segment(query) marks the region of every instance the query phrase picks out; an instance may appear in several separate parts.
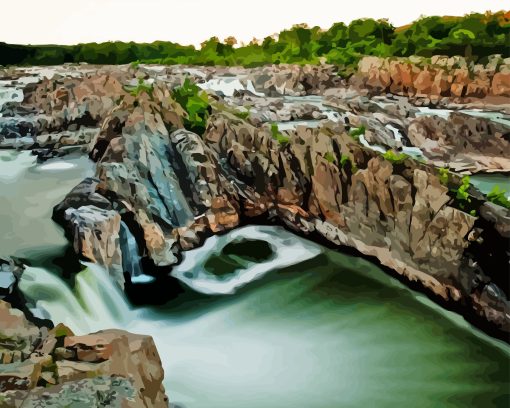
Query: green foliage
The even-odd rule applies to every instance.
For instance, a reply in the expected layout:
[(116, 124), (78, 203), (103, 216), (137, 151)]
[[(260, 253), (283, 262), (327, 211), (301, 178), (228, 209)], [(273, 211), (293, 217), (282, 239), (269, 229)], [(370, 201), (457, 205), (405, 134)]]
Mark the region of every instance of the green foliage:
[(454, 190), (455, 193), (456, 191), (456, 198), (459, 202), (459, 206), (461, 209), (465, 209), (468, 204), (471, 203), (471, 199), (469, 195), (468, 191), (470, 187), (470, 178), (469, 176), (465, 176), (462, 178), (462, 182), (458, 189)]
[(326, 30), (301, 24), (282, 31), (276, 38), (270, 37), (235, 48), (235, 39), (231, 38), (221, 41), (215, 36), (203, 42), (200, 48), (159, 41), (146, 44), (114, 42), (80, 44), (72, 46), (25, 46), (0, 43), (0, 65), (45, 65), (75, 62), (86, 62), (96, 64), (127, 64), (133, 61), (146, 63), (165, 64), (234, 65), (251, 67), (267, 64), (293, 63), (298, 64), (317, 63), (322, 59), (337, 66), (344, 77), (354, 73), (361, 56), (372, 55), (384, 57), (417, 55), (427, 57), (434, 55), (464, 55), (476, 61), (484, 62), (490, 54), (500, 54), (504, 57), (510, 56), (510, 21), (504, 12), (481, 14), (474, 13), (461, 17), (424, 17), (405, 27), (395, 28), (385, 20), (363, 19), (354, 20), (348, 25), (338, 22)]
[(190, 81), (187, 77), (182, 86), (175, 88), (172, 93), (173, 99), (187, 112), (188, 116), (184, 121), (186, 129), (201, 135), (205, 130), (210, 111), (210, 105), (208, 96), (206, 92), (202, 90), (195, 84)]
[(278, 128), (277, 124), (273, 123), (271, 125), (271, 130), (272, 138), (276, 140), (280, 145), (284, 146), (288, 144), (289, 142), (289, 138), (280, 132)]
[(330, 163), (334, 163), (336, 159), (336, 158), (334, 154), (330, 152), (326, 152), (324, 156), (325, 160), (326, 160)]
[(346, 155), (342, 154), (340, 160), (340, 165), (342, 168), (346, 168), (347, 166), (351, 166), (350, 167), (352, 174), (356, 173), (358, 170), (358, 169), (355, 163), (353, 163), (348, 155)]
[(383, 154), (384, 159), (394, 164), (400, 164), (404, 162), (404, 161), (410, 157), (407, 154), (403, 153), (397, 153), (392, 150), (388, 150), (387, 152)]
[(138, 79), (138, 84), (135, 86), (127, 86), (126, 85), (125, 90), (131, 94), (132, 96), (137, 97), (143, 92), (147, 93), (150, 96), (152, 96), (153, 89), (153, 85), (149, 84), (146, 84), (144, 80), (141, 78)]
[(249, 109), (246, 111), (234, 111), (234, 115), (239, 118), (245, 120), (249, 118), (250, 114), (250, 110)]
[(359, 141), (359, 138), (360, 136), (365, 134), (366, 128), (363, 126), (361, 126), (357, 128), (352, 128), (349, 132), (349, 134), (354, 140)]
[(487, 199), (491, 202), (500, 206), (510, 209), (510, 201), (506, 196), (506, 190), (502, 189), (497, 185), (493, 187), (493, 188), (487, 195)]
[(449, 181), (449, 169), (444, 167), (438, 169), (439, 175), (439, 180), (441, 184), (447, 186)]

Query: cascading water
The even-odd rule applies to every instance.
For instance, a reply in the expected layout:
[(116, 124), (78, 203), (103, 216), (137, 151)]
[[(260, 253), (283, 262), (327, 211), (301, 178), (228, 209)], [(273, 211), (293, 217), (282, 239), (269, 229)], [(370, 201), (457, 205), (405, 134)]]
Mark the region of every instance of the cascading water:
[(404, 153), (410, 156), (417, 158), (424, 158), (423, 153), (420, 148), (416, 147), (412, 147), (406, 146), (403, 142), (403, 136), (400, 130), (394, 126), (390, 124), (389, 124), (385, 127), (393, 133), (395, 141), (400, 144), (402, 145), (401, 150)]
[(196, 84), (202, 89), (220, 93), (224, 96), (228, 97), (232, 97), (236, 91), (243, 91), (245, 90), (257, 96), (264, 97), (265, 95), (256, 91), (253, 82), (250, 80), (243, 80), (243, 81), (238, 78), (232, 77), (222, 77), (218, 78), (215, 78), (202, 83)]
[[(269, 227), (246, 227), (206, 242), (204, 247), (185, 253), (182, 264), (174, 270), (175, 276), (184, 277), (185, 269), (191, 273), (186, 284), (198, 290), (188, 290), (175, 298), (169, 297), (165, 306), (131, 309), (125, 298), (102, 269), (90, 265), (77, 275), (75, 288), (71, 289), (57, 277), (44, 269), (29, 268), (22, 280), (22, 289), (27, 297), (37, 299), (38, 306), (45, 308), (54, 321), (63, 321), (78, 333), (113, 327), (154, 336), (165, 370), (165, 386), (173, 404), (189, 408), (252, 408), (263, 406), (279, 408), (302, 406), (316, 408), (377, 406), (382, 408), (400, 406), (430, 407), (432, 401), (440, 401), (455, 388), (456, 399), (441, 406), (462, 407), (475, 398), (483, 407), (504, 406), (496, 402), (506, 402), (508, 367), (502, 364), (510, 355), (508, 347), (474, 330), (458, 316), (436, 306), (424, 296), (412, 292), (365, 260), (340, 254), (310, 243), (279, 228)], [(253, 276), (253, 266), (260, 262), (267, 270), (261, 275)], [(222, 272), (216, 279), (203, 276), (206, 270), (211, 274)], [(249, 277), (242, 285), (236, 285), (244, 273)], [(165, 290), (155, 283), (152, 290)]]
[(135, 238), (125, 223), (121, 222), (119, 235), (121, 252), (122, 252), (122, 262), (123, 270), (129, 274), (132, 283), (141, 283), (153, 281), (153, 278), (143, 273), (141, 262), (141, 258), (137, 242)]
[(71, 328), (77, 334), (84, 334), (103, 329), (123, 326), (134, 316), (124, 295), (118, 287), (110, 278), (106, 270), (94, 264), (83, 264), (87, 267), (76, 275), (75, 285), (72, 289), (58, 276), (44, 268), (32, 267), (27, 267), (20, 281), (20, 288), (26, 297), (31, 300), (36, 308), (36, 314), (43, 310), (45, 317), (51, 318), (56, 322), (62, 322)]

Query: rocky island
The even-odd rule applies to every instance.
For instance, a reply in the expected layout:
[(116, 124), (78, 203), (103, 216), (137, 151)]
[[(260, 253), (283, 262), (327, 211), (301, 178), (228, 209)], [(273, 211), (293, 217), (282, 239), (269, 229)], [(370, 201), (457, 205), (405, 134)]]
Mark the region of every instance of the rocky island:
[[(345, 287), (314, 280), (304, 296), (310, 299), (318, 294), (334, 303), (372, 286), (381, 311), (387, 301), (414, 320), (413, 311), (436, 304), (455, 313), (435, 310), (441, 322), (409, 323), (441, 334), (450, 339), (494, 336), (481, 349), (490, 349), (488, 361), (507, 360), (510, 325), (509, 281), (510, 205), (508, 192), (510, 165), (510, 58), (503, 48), (476, 61), (471, 55), (393, 56), (362, 55), (350, 66), (322, 60), (314, 64), (282, 63), (250, 67), (155, 63), (9, 66), (0, 69), (0, 117), (1, 179), (7, 194), (2, 212), (17, 207), (30, 218), (33, 204), (18, 199), (27, 179), (36, 184), (53, 177), (51, 184), (39, 186), (46, 221), (40, 227), (37, 245), (18, 245), (31, 240), (27, 234), (6, 239), (0, 273), (0, 407), (65, 406), (120, 406), (138, 407), (189, 406), (183, 396), (166, 397), (162, 360), (173, 360), (175, 353), (165, 346), (180, 313), (196, 323), (206, 315), (205, 307), (188, 312), (189, 303), (208, 304), (212, 315), (222, 312), (231, 301), (210, 300), (224, 296), (248, 303), (250, 285), (277, 305), (278, 294), (265, 294), (263, 285), (281, 285), (285, 274), (269, 279), (269, 271), (307, 265), (308, 279), (346, 279)], [(491, 368), (501, 375), (476, 398), (505, 402), (502, 392), (509, 379), (502, 364)], [(443, 323), (442, 313), (462, 316), (468, 323)], [(44, 197), (55, 185), (67, 179), (73, 187)], [(193, 345), (186, 358), (193, 358), (194, 333), (202, 333), (203, 327), (181, 335)], [(360, 271), (373, 269), (375, 278), (361, 277)], [(370, 304), (371, 300), (359, 297), (350, 304)], [(244, 320), (232, 310), (225, 319)], [(172, 310), (165, 310), (176, 299), (185, 299)], [(210, 406), (230, 406), (220, 398)], [(331, 308), (331, 312), (343, 317), (346, 311)], [(167, 311), (173, 320), (166, 321), (160, 316)], [(157, 305), (156, 309), (135, 309), (145, 305)], [(165, 334), (154, 343), (157, 330)]]

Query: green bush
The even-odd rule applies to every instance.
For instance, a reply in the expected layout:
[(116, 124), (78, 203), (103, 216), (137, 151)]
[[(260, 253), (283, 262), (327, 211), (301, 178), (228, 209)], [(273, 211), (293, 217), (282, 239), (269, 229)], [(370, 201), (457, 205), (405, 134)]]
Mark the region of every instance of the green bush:
[(365, 134), (366, 129), (364, 126), (360, 126), (360, 127), (350, 129), (349, 134), (354, 140), (359, 141), (360, 136)]
[(407, 154), (403, 153), (397, 153), (392, 150), (388, 150), (387, 152), (383, 154), (384, 159), (394, 164), (400, 164), (404, 162), (404, 161), (410, 157)]
[(506, 190), (502, 189), (497, 185), (493, 187), (493, 188), (487, 195), (487, 199), (491, 202), (500, 206), (510, 209), (510, 201), (506, 196)]
[(250, 117), (250, 110), (249, 107), (247, 111), (235, 111), (233, 112), (235, 116), (241, 119), (246, 120)]
[(138, 79), (138, 84), (135, 86), (127, 86), (126, 85), (125, 90), (131, 94), (132, 96), (137, 97), (143, 92), (147, 93), (148, 95), (152, 97), (153, 87), (154, 86), (150, 84), (146, 84), (144, 80), (141, 78)]
[(334, 154), (330, 152), (326, 152), (324, 156), (324, 158), (330, 163), (334, 163), (336, 159), (336, 158)]
[(465, 176), (462, 178), (462, 182), (458, 189), (452, 191), (456, 192), (456, 199), (457, 199), (459, 203), (459, 207), (462, 209), (466, 209), (467, 205), (471, 203), (471, 199), (469, 195), (468, 191), (470, 187), (470, 178), (469, 176)]
[(341, 154), (340, 164), (342, 168), (346, 168), (347, 166), (351, 166), (350, 167), (352, 174), (356, 173), (358, 170), (358, 169), (355, 163), (353, 163), (348, 155)]
[(278, 142), (279, 144), (284, 146), (288, 144), (289, 142), (289, 138), (280, 132), (278, 128), (278, 124), (272, 123), (271, 126), (271, 130), (272, 138)]
[(439, 180), (441, 184), (447, 186), (449, 181), (449, 169), (444, 167), (438, 169), (439, 175)]
[(201, 89), (187, 78), (186, 78), (182, 86), (175, 88), (172, 93), (173, 98), (187, 113), (187, 117), (184, 121), (185, 128), (200, 135), (204, 133), (211, 109), (207, 93)]

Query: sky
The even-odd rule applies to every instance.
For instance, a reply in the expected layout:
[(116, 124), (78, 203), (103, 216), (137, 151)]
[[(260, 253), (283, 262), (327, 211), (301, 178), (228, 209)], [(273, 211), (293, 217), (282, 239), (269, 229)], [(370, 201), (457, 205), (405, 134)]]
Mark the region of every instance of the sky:
[(21, 44), (74, 44), (82, 42), (120, 41), (151, 42), (157, 40), (164, 40), (197, 45), (214, 35), (222, 39), (232, 35), (241, 41), (249, 42), (253, 37), (262, 38), (300, 22), (327, 28), (333, 23), (341, 21), (347, 23), (357, 18), (367, 17), (376, 18), (388, 18), (393, 25), (400, 26), (409, 23), (423, 15), (461, 15), (471, 12), (497, 11), (510, 8), (510, 0), (306, 0), (253, 0), (249, 2), (240, 0), (46, 0), (2, 0), (0, 7), (2, 18), (0, 25), (0, 41)]

